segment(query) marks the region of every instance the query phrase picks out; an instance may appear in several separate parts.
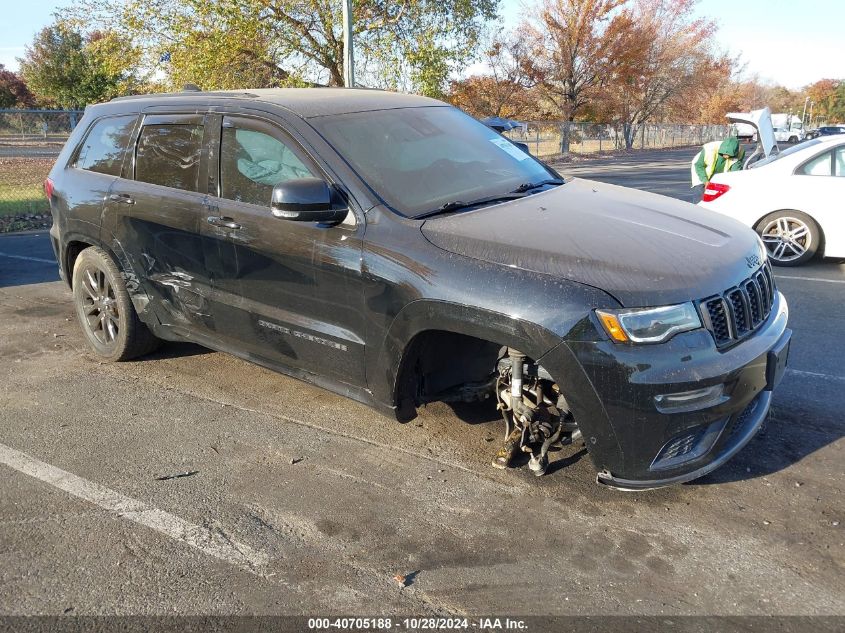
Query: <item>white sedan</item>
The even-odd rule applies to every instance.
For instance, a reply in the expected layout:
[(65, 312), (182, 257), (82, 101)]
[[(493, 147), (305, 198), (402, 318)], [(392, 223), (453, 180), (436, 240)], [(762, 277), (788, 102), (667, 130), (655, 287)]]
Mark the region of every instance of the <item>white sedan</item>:
[(700, 205), (705, 208), (730, 216), (754, 228), (761, 237), (774, 264), (788, 267), (802, 264), (820, 252), (831, 257), (845, 257), (845, 136), (833, 136), (809, 140), (757, 161), (742, 171), (716, 174), (706, 187)]

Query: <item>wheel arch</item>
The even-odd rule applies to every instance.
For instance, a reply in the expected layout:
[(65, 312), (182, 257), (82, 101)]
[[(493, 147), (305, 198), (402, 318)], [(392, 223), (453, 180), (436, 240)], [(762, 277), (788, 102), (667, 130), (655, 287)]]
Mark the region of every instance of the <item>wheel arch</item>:
[[(485, 355), (504, 347), (514, 347), (534, 359), (539, 358), (560, 343), (561, 338), (546, 329), (530, 322), (487, 309), (438, 300), (417, 300), (405, 306), (393, 320), (387, 332), (377, 358), (368, 374), (368, 382), (374, 398), (396, 408), (399, 419), (408, 417), (410, 405), (408, 389), (414, 387), (409, 381), (409, 374), (422, 349), (429, 356), (434, 351), (425, 344), (441, 345), (435, 351), (443, 350), (444, 356), (440, 361), (449, 361), (468, 349), (478, 349)], [(495, 368), (491, 362), (490, 371)]]
[(63, 236), (63, 242), (61, 255), (62, 259), (62, 265), (65, 271), (66, 281), (71, 289), (73, 285), (73, 271), (75, 263), (81, 252), (90, 247), (97, 247), (105, 251), (120, 268), (119, 260), (108, 246), (104, 244), (98, 239), (86, 234), (74, 232)]
[(141, 286), (125, 252), (117, 240), (113, 240), (111, 245), (89, 235), (80, 233), (70, 233), (63, 238), (62, 263), (66, 272), (66, 282), (72, 290), (73, 284), (73, 267), (77, 258), (82, 251), (91, 247), (97, 247), (103, 250), (112, 260), (124, 278), (127, 290), (136, 312), (141, 320), (150, 327), (154, 329), (161, 325), (150, 309), (150, 301), (148, 296)]

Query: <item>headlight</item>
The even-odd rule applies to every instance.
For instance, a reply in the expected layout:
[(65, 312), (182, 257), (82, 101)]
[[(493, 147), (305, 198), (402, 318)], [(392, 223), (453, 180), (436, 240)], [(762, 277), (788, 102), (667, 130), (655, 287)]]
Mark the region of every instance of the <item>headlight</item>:
[(664, 342), (678, 333), (703, 327), (692, 302), (655, 308), (608, 310), (595, 310), (609, 336), (616, 342), (655, 343)]

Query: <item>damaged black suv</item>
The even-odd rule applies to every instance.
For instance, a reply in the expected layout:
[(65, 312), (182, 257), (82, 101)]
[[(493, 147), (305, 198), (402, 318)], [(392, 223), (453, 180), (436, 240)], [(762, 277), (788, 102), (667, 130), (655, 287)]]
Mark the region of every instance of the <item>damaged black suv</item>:
[(151, 351), (160, 339), (190, 341), (230, 353), (367, 403), (385, 414), (408, 420), (423, 402), (495, 398), (505, 420), (508, 438), (493, 463), (506, 468), (517, 451), (531, 452), (530, 470), (543, 474), (550, 445), (583, 439), (602, 483), (630, 490), (689, 481), (723, 464), (749, 441), (764, 420), (788, 355), (787, 303), (777, 289), (764, 249), (753, 231), (730, 219), (669, 198), (588, 181), (567, 180), (495, 132), (448, 105), (428, 98), (367, 90), (279, 89), (242, 92), (191, 92), (123, 98), (88, 108), (45, 183), (54, 218), (51, 235), (63, 278), (69, 282), (82, 329), (95, 352), (105, 360), (126, 360)]

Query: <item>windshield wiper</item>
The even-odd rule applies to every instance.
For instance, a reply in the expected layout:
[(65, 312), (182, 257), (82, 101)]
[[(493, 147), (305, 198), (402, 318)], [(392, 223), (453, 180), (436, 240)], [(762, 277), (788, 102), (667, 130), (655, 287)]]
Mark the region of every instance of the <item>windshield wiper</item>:
[(554, 184), (557, 185), (564, 184), (564, 181), (561, 179), (548, 179), (534, 183), (528, 182), (520, 185), (511, 192), (514, 193), (521, 193), (529, 191), (540, 187), (546, 185)]
[(413, 217), (416, 219), (428, 218), (437, 215), (456, 211), (501, 201), (517, 199), (525, 197), (525, 193), (515, 191), (510, 193), (486, 197), (470, 201), (464, 201), (460, 200), (448, 202), (433, 210)]

